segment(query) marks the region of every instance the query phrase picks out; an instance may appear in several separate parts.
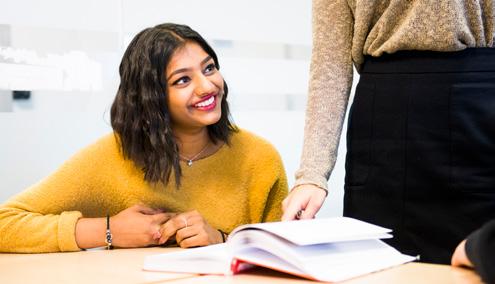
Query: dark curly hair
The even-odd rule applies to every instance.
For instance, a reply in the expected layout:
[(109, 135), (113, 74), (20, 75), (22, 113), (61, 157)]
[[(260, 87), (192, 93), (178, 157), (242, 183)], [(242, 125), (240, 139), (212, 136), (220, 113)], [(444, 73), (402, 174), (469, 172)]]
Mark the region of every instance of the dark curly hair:
[[(181, 170), (179, 152), (177, 142), (172, 132), (168, 102), (167, 84), (165, 76), (165, 71), (170, 60), (175, 51), (189, 42), (197, 43), (213, 59), (217, 69), (220, 67), (215, 52), (199, 33), (184, 25), (165, 23), (144, 30), (137, 34), (126, 49), (119, 68), (120, 78), (120, 84), (114, 101), (111, 108), (111, 124), (125, 159), (130, 159), (143, 170), (145, 180), (149, 182), (161, 182), (168, 184), (172, 170), (174, 171), (176, 187), (180, 187)], [(230, 118), (229, 106), (226, 100), (228, 92), (227, 85), (224, 81), (224, 93), (221, 103), (221, 118), (214, 124), (207, 126), (208, 134), (212, 142), (222, 141), (228, 144), (231, 134), (237, 130)]]

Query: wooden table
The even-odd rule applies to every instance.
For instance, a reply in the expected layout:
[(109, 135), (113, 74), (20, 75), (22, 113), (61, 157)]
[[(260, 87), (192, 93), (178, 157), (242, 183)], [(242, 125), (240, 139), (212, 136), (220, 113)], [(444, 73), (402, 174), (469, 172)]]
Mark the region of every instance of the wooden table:
[[(264, 269), (254, 269), (244, 273), (232, 276), (221, 276), (152, 272), (142, 271), (144, 257), (148, 255), (173, 251), (179, 248), (156, 248), (101, 250), (95, 250), (70, 253), (28, 254), (0, 254), (0, 284), (15, 283), (153, 283), (193, 284), (200, 283), (210, 284), (287, 283), (291, 284), (302, 283), (319, 283)], [(344, 282), (346, 284), (402, 283), (413, 284), (426, 283), (445, 284), (449, 283), (462, 284), (481, 283), (480, 279), (474, 271), (442, 265), (437, 265), (417, 263), (410, 263), (401, 266), (385, 270), (360, 277)]]

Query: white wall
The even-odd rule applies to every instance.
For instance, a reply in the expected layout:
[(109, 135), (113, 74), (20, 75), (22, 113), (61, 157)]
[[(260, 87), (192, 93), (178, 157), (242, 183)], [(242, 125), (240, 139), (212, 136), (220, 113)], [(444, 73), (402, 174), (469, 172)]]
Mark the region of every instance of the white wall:
[[(39, 180), (54, 170), (76, 151), (110, 130), (108, 119), (108, 110), (118, 85), (118, 64), (128, 42), (142, 28), (165, 22), (185, 23), (197, 30), (212, 44), (219, 56), (223, 74), (229, 84), (231, 105), (235, 122), (267, 138), (279, 149), (285, 164), (290, 185), (299, 162), (301, 151), (311, 44), (311, 2), (298, 0), (184, 0), (180, 1), (164, 0), (86, 0), (3, 0), (0, 17), (0, 89), (21, 89), (32, 89), (32, 98), (28, 101), (13, 101), (9, 107), (13, 112), (0, 112), (0, 202)], [(74, 52), (82, 52), (86, 57), (81, 63), (97, 65), (99, 84), (78, 80), (66, 81), (72, 71), (67, 65), (43, 66), (47, 58), (64, 58), (71, 64)], [(342, 209), (344, 140), (339, 149), (341, 154), (330, 182), (331, 193), (319, 216), (341, 215)], [(11, 48), (35, 54), (38, 65), (29, 63), (26, 58), (17, 61), (2, 54), (2, 49)], [(56, 74), (63, 74), (58, 80), (40, 79), (40, 72), (29, 72), (35, 65), (38, 69), (49, 68)]]

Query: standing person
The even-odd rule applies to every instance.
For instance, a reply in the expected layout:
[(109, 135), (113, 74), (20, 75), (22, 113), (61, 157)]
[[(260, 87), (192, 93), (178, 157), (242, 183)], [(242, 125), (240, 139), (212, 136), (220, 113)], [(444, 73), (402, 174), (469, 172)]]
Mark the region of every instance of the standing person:
[(392, 0), (313, 0), (313, 48), (304, 142), (301, 164), (296, 174), (295, 186), (284, 203), (284, 220), (295, 219), (299, 211), (302, 219), (313, 218), (325, 199), (327, 191), (327, 180), (335, 164), (337, 148), (352, 83), (354, 63), (360, 76), (347, 127), (347, 149), (344, 206), (344, 215), (364, 220), (393, 229), (395, 237), (388, 242), (404, 253), (418, 256), (425, 262), (448, 263), (456, 245), (469, 233), (495, 217), (495, 87), (494, 10), (493, 0), (438, 0), (416, 1)]
[(111, 123), (114, 131), (78, 153), (53, 174), (0, 206), (0, 252), (42, 252), (71, 251), (102, 246), (139, 247), (162, 244), (174, 239), (181, 247), (203, 246), (223, 242), (230, 231), (241, 224), (279, 220), (282, 214), (281, 203), (287, 192), (287, 182), (281, 159), (276, 151), (269, 143), (257, 136), (239, 128), (231, 122), (227, 100), (228, 89), (220, 72), (217, 56), (202, 36), (187, 26), (174, 24), (163, 24), (143, 30), (134, 37), (123, 56), (120, 68), (120, 85), (111, 109)]

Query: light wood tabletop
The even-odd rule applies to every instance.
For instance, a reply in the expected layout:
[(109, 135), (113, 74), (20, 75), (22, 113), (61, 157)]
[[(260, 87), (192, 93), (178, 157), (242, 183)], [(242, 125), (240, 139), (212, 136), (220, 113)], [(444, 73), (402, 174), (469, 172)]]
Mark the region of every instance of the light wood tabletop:
[[(299, 283), (318, 283), (269, 270), (258, 268), (232, 276), (201, 275), (142, 271), (144, 256), (178, 250), (178, 248), (163, 248), (156, 247), (152, 248), (103, 250), (94, 250), (69, 253), (27, 254), (0, 254), (0, 284), (19, 283), (149, 283), (194, 284), (198, 283), (213, 284), (282, 283), (294, 284)], [(437, 265), (418, 263), (410, 263), (404, 265), (374, 273), (343, 282), (344, 284), (405, 283), (409, 284), (430, 283), (441, 284), (445, 283), (466, 284), (482, 283), (480, 279), (472, 270), (451, 267), (446, 265)]]

